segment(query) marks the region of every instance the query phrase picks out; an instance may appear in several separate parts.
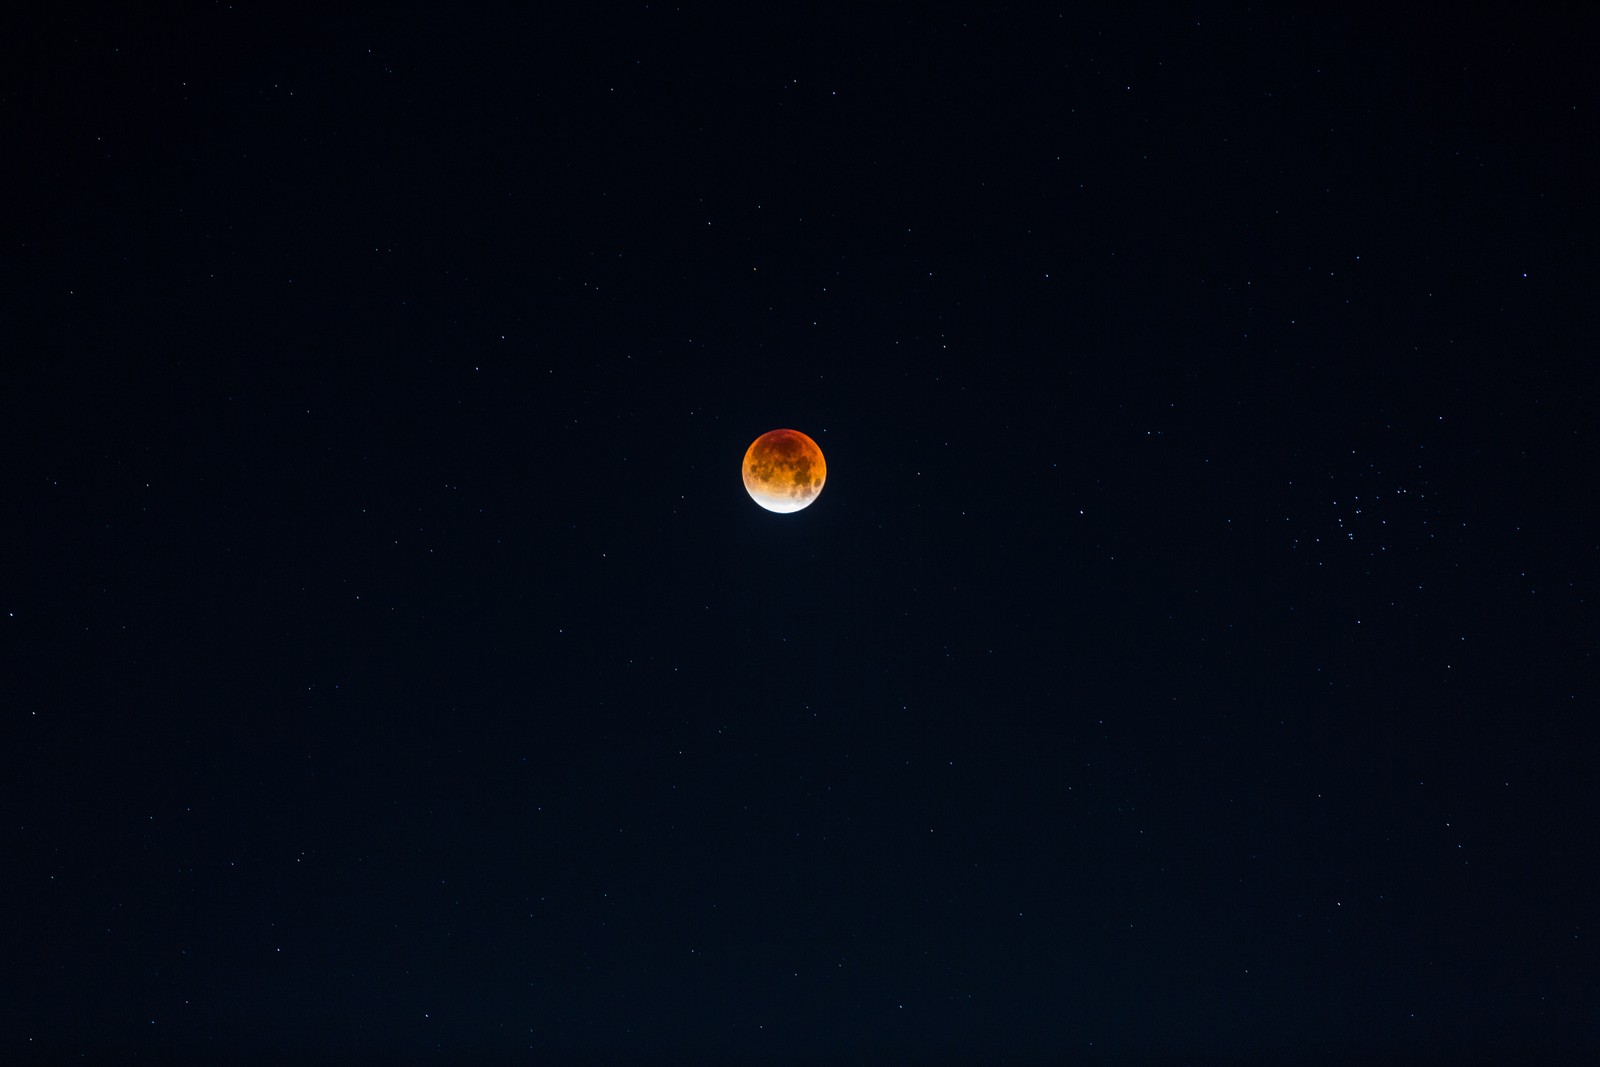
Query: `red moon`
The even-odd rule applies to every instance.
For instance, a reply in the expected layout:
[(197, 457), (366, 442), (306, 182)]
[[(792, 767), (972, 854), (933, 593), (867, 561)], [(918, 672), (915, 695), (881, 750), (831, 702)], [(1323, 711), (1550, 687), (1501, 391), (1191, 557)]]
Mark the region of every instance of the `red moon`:
[(779, 513), (791, 513), (808, 507), (822, 490), (826, 475), (826, 464), (821, 450), (808, 435), (792, 429), (776, 429), (759, 436), (749, 447), (744, 458), (742, 471), (744, 485), (751, 498), (764, 509)]

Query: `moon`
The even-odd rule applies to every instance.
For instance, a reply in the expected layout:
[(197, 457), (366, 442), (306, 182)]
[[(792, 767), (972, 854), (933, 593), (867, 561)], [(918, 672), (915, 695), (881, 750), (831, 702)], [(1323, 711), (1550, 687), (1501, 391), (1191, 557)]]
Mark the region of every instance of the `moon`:
[(761, 435), (749, 447), (744, 457), (742, 471), (744, 485), (753, 501), (766, 510), (778, 513), (792, 513), (808, 507), (822, 491), (826, 475), (826, 464), (821, 450), (811, 438), (802, 432), (790, 429), (775, 429)]

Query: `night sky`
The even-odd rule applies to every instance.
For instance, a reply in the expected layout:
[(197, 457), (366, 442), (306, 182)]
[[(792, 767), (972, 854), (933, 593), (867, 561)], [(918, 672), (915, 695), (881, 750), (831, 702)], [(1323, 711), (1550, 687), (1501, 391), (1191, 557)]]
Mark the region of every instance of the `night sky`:
[[(1123, 11), (928, 4), (823, 8), (641, 4), (486, 15), (396, 3), (318, 13), (238, 1), (155, 15), (61, 7), (10, 34), (0, 96), (8, 193), (0, 233), (0, 542), (0, 1062), (1051, 1063), (1159, 1064), (1587, 1061), (1600, 1055), (1597, 665), (1600, 142), (1593, 20), (1527, 11), (1444, 21), (1192, 4)], [(809, 509), (782, 516), (757, 508), (740, 483), (745, 448), (771, 428), (803, 430), (827, 455), (827, 486)]]

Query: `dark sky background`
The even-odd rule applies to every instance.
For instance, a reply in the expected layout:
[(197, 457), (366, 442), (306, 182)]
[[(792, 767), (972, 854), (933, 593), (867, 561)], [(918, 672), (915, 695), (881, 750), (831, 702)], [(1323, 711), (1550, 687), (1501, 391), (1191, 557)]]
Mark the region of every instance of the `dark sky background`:
[[(657, 4), (488, 16), (393, 4), (310, 14), (242, 1), (162, 15), (67, 7), (11, 34), (0, 102), (9, 188), (0, 251), (5, 566), (0, 584), (1, 1060), (11, 1062), (1166, 1063), (1584, 1060), (1600, 1051), (1596, 829), (1597, 351), (1595, 22), (1531, 11), (1439, 21), (1189, 4), (1113, 13), (1023, 6), (861, 5), (845, 10)], [(757, 509), (739, 483), (743, 449), (769, 428), (800, 428), (825, 450), (830, 480), (812, 508), (787, 517)]]

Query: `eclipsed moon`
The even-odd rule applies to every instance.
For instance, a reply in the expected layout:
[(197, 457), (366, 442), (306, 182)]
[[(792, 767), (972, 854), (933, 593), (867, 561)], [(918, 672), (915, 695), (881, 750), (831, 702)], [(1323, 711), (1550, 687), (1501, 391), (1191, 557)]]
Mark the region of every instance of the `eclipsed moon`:
[(821, 450), (808, 435), (792, 429), (776, 429), (759, 436), (749, 447), (744, 458), (742, 471), (745, 488), (755, 503), (770, 512), (791, 513), (808, 507), (822, 490), (826, 475), (826, 464)]

